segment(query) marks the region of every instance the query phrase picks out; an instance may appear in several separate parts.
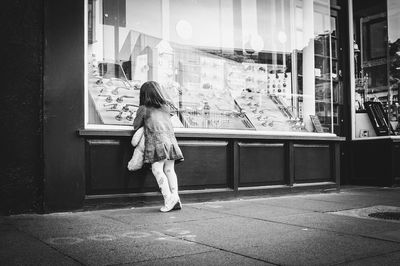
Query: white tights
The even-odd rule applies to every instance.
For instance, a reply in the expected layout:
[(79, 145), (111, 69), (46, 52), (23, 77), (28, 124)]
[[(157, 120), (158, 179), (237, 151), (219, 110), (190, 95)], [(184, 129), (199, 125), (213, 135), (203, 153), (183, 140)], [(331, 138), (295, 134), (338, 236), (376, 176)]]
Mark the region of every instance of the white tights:
[(154, 175), (157, 181), (158, 185), (165, 200), (171, 196), (171, 195), (176, 196), (178, 196), (178, 186), (177, 177), (174, 168), (174, 160), (164, 160), (162, 161), (154, 162), (151, 167), (153, 175)]

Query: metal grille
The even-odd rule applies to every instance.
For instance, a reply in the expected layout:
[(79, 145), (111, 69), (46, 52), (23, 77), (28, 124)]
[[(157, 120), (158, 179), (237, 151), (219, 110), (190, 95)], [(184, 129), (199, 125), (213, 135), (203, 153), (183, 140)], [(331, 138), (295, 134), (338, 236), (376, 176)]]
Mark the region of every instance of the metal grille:
[(367, 215), (374, 218), (376, 218), (390, 220), (400, 220), (400, 212), (374, 212), (376, 213), (371, 213)]

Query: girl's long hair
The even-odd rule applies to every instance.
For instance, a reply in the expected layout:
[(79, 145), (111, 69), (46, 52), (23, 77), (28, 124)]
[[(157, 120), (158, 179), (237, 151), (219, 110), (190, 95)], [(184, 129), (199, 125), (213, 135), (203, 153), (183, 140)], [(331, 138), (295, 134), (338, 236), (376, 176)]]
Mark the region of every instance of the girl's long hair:
[(168, 103), (163, 94), (161, 86), (156, 82), (154, 81), (148, 81), (143, 84), (140, 89), (140, 101), (139, 105), (144, 105), (148, 107), (154, 107), (159, 108), (168, 104)]

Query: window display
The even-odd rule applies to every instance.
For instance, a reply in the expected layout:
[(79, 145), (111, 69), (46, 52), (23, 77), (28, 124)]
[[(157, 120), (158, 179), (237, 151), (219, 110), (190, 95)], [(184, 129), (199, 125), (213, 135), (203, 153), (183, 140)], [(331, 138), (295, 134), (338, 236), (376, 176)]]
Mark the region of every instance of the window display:
[(393, 134), (400, 135), (400, 103), (399, 99), (400, 81), (400, 32), (398, 27), (400, 20), (400, 2), (393, 0), (388, 0), (387, 4), (388, 14), (388, 50), (389, 72), (388, 83), (389, 87), (388, 100), (388, 115), (389, 121), (393, 129)]
[(131, 126), (139, 104), (139, 91), (141, 84), (149, 80), (158, 81), (162, 86), (167, 98), (177, 110), (172, 118), (174, 127), (187, 128), (220, 129), (286, 132), (318, 132), (332, 133), (335, 114), (333, 106), (332, 80), (331, 23), (329, 1), (316, 1), (308, 0), (259, 2), (255, 0), (237, 1), (188, 1), (166, 0), (137, 1), (133, 0), (115, 1), (116, 8), (112, 5), (113, 1), (93, 0), (88, 2), (90, 12), (88, 16), (88, 67), (86, 127)]
[(400, 20), (399, 12), (400, 8), (398, 1), (391, 0), (380, 2), (372, 2), (367, 5), (361, 0), (354, 0), (354, 24), (359, 26), (354, 27), (355, 37), (354, 41), (355, 83), (354, 111), (355, 113), (355, 130), (354, 134), (356, 138), (374, 137), (394, 135), (400, 135), (399, 118), (399, 101), (398, 97), (399, 89), (399, 55), (400, 53), (398, 24)]

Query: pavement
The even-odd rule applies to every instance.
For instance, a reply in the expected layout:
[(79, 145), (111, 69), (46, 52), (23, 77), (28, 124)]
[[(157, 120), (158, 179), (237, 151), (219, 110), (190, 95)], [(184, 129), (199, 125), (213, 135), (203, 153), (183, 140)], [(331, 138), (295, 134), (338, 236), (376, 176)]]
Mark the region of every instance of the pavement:
[(183, 210), (166, 213), (161, 213), (158, 206), (44, 214), (28, 214), (0, 217), (0, 265), (400, 265), (400, 221), (374, 218), (368, 216), (368, 212), (389, 210), (395, 214), (400, 212), (400, 188), (354, 187), (344, 187), (339, 192), (319, 193), (271, 197), (251, 197), (232, 200), (195, 203), (183, 203)]

